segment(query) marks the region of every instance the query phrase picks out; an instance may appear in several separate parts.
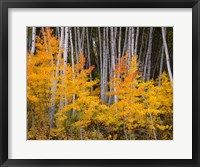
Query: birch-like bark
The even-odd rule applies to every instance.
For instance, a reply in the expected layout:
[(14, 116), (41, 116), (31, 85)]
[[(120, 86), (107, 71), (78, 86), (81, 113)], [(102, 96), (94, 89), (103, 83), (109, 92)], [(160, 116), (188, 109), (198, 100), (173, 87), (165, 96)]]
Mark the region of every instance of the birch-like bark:
[[(121, 26), (119, 29), (119, 34), (118, 47), (118, 64), (120, 64), (121, 54), (121, 28), (122, 30)], [(120, 68), (120, 67), (119, 66), (119, 68)]]
[[(162, 33), (163, 42), (165, 50), (166, 60), (167, 66), (169, 77), (171, 82), (173, 83), (173, 78), (171, 70), (170, 63), (169, 55), (168, 48), (166, 40), (165, 30), (164, 27), (161, 27)], [(173, 85), (172, 86), (173, 88)]]
[[(108, 80), (110, 82), (112, 82), (112, 80), (110, 76), (112, 75), (112, 68), (111, 55), (109, 45), (110, 44), (109, 39), (109, 27), (106, 27), (106, 75), (105, 73), (106, 77), (105, 84), (106, 82), (106, 89), (107, 87)], [(111, 103), (112, 96), (109, 96), (108, 99), (108, 105), (112, 104)], [(112, 88), (111, 84), (109, 89), (110, 91), (111, 93)], [(109, 90), (107, 89), (104, 91), (106, 92)]]
[(128, 64), (127, 62), (128, 66), (128, 69), (130, 64), (131, 58), (131, 53), (132, 55), (131, 50), (132, 44), (131, 40), (132, 36), (132, 31), (131, 33), (132, 29), (133, 28), (129, 27), (128, 38), (128, 50), (127, 48), (128, 52), (128, 60), (127, 58)]
[(55, 75), (55, 79), (53, 83), (53, 86), (51, 88), (52, 95), (51, 96), (51, 105), (49, 110), (50, 116), (50, 128), (52, 128), (54, 119), (55, 109), (56, 105), (55, 107), (56, 99), (55, 100), (56, 96), (56, 92), (58, 79), (57, 78), (59, 74), (59, 69), (60, 59), (62, 55), (61, 51), (63, 47), (64, 31), (64, 27), (61, 27), (61, 39), (59, 45), (59, 50), (57, 58), (56, 66)]
[[(69, 34), (69, 28), (67, 27), (65, 27), (65, 35), (64, 48), (64, 55), (63, 53), (64, 61), (64, 67), (66, 68), (67, 63), (68, 59), (68, 48)], [(65, 69), (64, 71), (64, 75), (66, 75)]]
[(149, 67), (150, 62), (149, 64), (149, 58), (151, 54), (152, 40), (152, 32), (153, 28), (151, 27), (150, 29), (148, 43), (148, 47), (146, 56), (145, 61), (144, 69), (143, 76), (144, 81), (146, 81), (151, 77), (147, 75), (150, 73), (150, 68), (148, 68), (148, 72), (147, 71), (147, 67)]
[(162, 85), (161, 84), (161, 80), (163, 67), (164, 51), (164, 45), (162, 45), (161, 55), (160, 68), (159, 73), (159, 77), (158, 86)]
[[(71, 57), (72, 71), (74, 74), (75, 69), (74, 68), (74, 52), (73, 45), (72, 34), (72, 30), (71, 26), (69, 31), (70, 35), (70, 41), (71, 53)], [(72, 103), (74, 103), (75, 99), (75, 94), (73, 94), (72, 97)], [(72, 116), (73, 114), (74, 116), (74, 112), (75, 112), (73, 108)], [(75, 78), (75, 77), (73, 74), (73, 81)]]
[[(90, 52), (90, 46), (89, 39), (88, 28), (86, 28), (86, 32), (87, 46), (87, 51), (88, 55), (87, 58), (88, 56), (88, 61), (89, 67), (91, 67), (91, 63)], [(92, 80), (92, 75), (91, 71), (89, 75), (90, 77), (90, 83)], [(91, 86), (91, 88), (91, 93), (93, 90)]]
[(139, 27), (137, 27), (136, 34), (135, 48), (134, 54), (137, 55), (138, 44), (139, 32)]
[(144, 73), (146, 73), (146, 71), (145, 67), (147, 64), (146, 60), (147, 56), (147, 50), (149, 38), (149, 32), (147, 28), (147, 37), (146, 38), (144, 51), (143, 56), (142, 65), (142, 69), (143, 75), (142, 73), (144, 79), (145, 81), (145, 78), (144, 75), (145, 77)]
[(36, 27), (32, 27), (32, 39), (31, 52), (33, 55), (35, 52), (35, 46), (36, 32)]
[(70, 47), (71, 53), (71, 58), (72, 70), (74, 73), (74, 50), (73, 45), (72, 34), (72, 30), (71, 26), (69, 30), (70, 36), (70, 45), (71, 49)]
[(84, 48), (84, 44), (85, 32), (85, 27), (82, 28), (81, 42), (81, 48), (80, 53), (83, 52)]
[[(68, 43), (69, 35), (69, 31), (68, 27), (65, 27), (65, 32), (64, 43), (64, 47), (63, 60), (64, 58), (63, 64), (64, 68), (62, 72), (63, 77), (65, 78), (66, 76), (66, 68), (68, 56)], [(62, 106), (66, 106), (67, 102), (67, 99), (65, 94), (64, 93), (61, 97), (63, 98), (60, 99), (59, 110), (60, 110), (64, 107)], [(65, 84), (65, 83), (63, 80), (62, 83), (63, 87)], [(64, 92), (67, 90), (63, 90)]]
[(117, 48), (117, 42), (116, 44), (117, 37), (118, 29), (116, 26), (114, 29), (114, 55), (116, 56), (115, 60), (115, 64), (117, 64), (117, 53), (118, 55)]
[[(110, 43), (111, 47), (111, 71), (112, 69), (111, 74), (115, 79), (116, 77), (116, 75), (114, 71), (115, 67), (115, 61), (114, 48), (115, 44), (114, 37), (115, 39), (114, 35), (113, 28), (112, 26), (110, 29), (110, 39), (111, 45)], [(114, 103), (117, 102), (117, 97), (114, 93)], [(113, 90), (115, 94), (116, 91), (116, 88), (114, 86)]]
[(106, 68), (107, 63), (106, 65), (106, 60), (107, 56), (106, 51), (107, 47), (106, 49), (106, 29), (104, 26), (103, 31), (103, 73), (102, 71), (103, 75), (103, 81), (102, 85), (103, 83), (102, 91), (103, 97), (102, 101), (104, 104), (105, 100), (105, 96), (106, 82), (105, 83), (106, 78), (106, 74), (107, 66)]
[[(134, 27), (132, 27), (131, 29), (130, 27), (131, 33), (131, 40), (130, 38), (131, 42), (130, 46), (131, 45), (130, 51), (131, 53), (130, 58), (134, 55), (135, 55), (135, 54), (134, 50), (135, 52), (134, 45), (135, 41), (134, 40), (135, 36), (134, 31)], [(128, 60), (130, 61), (132, 59)]]
[(150, 80), (151, 68), (151, 61), (152, 47), (153, 33), (153, 27), (150, 27), (150, 30), (149, 41), (147, 55), (148, 53), (148, 69), (147, 76), (147, 80)]
[(75, 49), (76, 63), (78, 63), (78, 53), (77, 40), (77, 30), (76, 29), (78, 28), (74, 27), (74, 36), (75, 40), (74, 41)]
[[(144, 75), (144, 81), (146, 81), (150, 80), (151, 64), (151, 56), (152, 48), (153, 32), (153, 27), (150, 27), (149, 38), (148, 44), (148, 48), (145, 62)], [(152, 126), (154, 126), (153, 121), (153, 117), (151, 113), (149, 115), (151, 123), (152, 123)], [(153, 129), (153, 131), (154, 139), (157, 140), (157, 135), (155, 129)], [(148, 71), (146, 76), (146, 74), (147, 62), (148, 64)], [(145, 97), (144, 99), (146, 100)]]
[(141, 57), (144, 43), (144, 36), (145, 28), (144, 26), (142, 33), (141, 45), (140, 48), (139, 57), (138, 61), (139, 59), (139, 63), (141, 63), (140, 60), (141, 62)]
[(78, 43), (78, 54), (80, 54), (81, 46), (81, 42), (80, 33), (80, 29), (81, 28), (77, 27), (77, 31)]
[[(104, 76), (103, 72), (104, 72), (103, 60), (102, 53), (101, 38), (101, 31), (100, 27), (98, 27), (98, 31), (99, 45), (99, 50), (100, 56), (99, 54), (100, 58), (100, 76), (101, 80), (100, 81), (100, 93), (101, 101), (104, 102), (104, 84), (103, 86), (104, 81), (103, 83)], [(104, 55), (106, 53), (103, 53), (103, 57)], [(102, 35), (105, 35), (105, 31), (104, 34)], [(105, 39), (104, 37), (103, 40)]]
[(44, 43), (46, 50), (47, 53), (48, 51), (48, 49), (46, 35), (44, 29), (44, 27), (41, 27), (42, 35), (43, 35)]
[(126, 51), (127, 51), (127, 37), (128, 31), (128, 27), (126, 27), (125, 32), (124, 44), (122, 54), (122, 56), (124, 56)]

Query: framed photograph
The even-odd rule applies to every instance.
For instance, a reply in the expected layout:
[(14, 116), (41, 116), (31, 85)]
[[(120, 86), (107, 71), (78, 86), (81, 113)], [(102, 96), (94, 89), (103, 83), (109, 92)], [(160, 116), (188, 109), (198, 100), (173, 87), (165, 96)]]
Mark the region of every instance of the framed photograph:
[(0, 98), (1, 102), (0, 115), (0, 163), (1, 167), (20, 166), (154, 166), (200, 166), (199, 153), (199, 124), (200, 118), (198, 102), (199, 98), (199, 26), (199, 12), (200, 2), (196, 0), (174, 0), (170, 1), (164, 0), (160, 1), (152, 0), (133, 1), (125, 0), (92, 1), (82, 0), (73, 1), (65, 0), (6, 0), (1, 0), (0, 39), (0, 71), (1, 89)]

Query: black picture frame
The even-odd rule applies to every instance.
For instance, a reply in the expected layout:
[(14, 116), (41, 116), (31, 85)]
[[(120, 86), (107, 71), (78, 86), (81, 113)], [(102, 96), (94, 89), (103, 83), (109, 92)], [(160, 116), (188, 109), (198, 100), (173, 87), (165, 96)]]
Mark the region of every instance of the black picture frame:
[[(200, 40), (200, 4), (199, 0), (94, 0), (26, 0), (0, 0), (0, 70), (0, 165), (3, 167), (22, 167), (43, 166), (41, 167), (50, 166), (70, 166), (74, 167), (83, 166), (120, 166), (139, 166), (143, 167), (148, 166), (169, 166), (174, 167), (183, 166), (187, 167), (191, 166), (196, 167), (200, 167), (200, 125), (199, 102), (198, 104), (200, 93), (199, 85), (200, 77), (200, 60), (199, 56)], [(8, 91), (8, 41), (8, 8), (192, 8), (192, 128), (192, 159), (128, 159), (124, 160), (114, 159), (86, 159), (84, 160), (78, 159), (62, 160), (64, 159), (57, 160), (53, 159), (49, 160), (41, 159), (8, 159), (8, 102), (9, 98)]]

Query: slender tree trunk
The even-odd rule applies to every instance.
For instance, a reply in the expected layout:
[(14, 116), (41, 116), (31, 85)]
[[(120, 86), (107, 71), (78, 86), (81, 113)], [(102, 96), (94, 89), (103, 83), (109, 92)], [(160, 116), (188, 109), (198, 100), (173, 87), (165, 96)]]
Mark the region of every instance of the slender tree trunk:
[[(155, 129), (153, 129), (153, 131), (154, 139), (157, 140), (157, 135)], [(151, 113), (149, 114), (150, 116), (150, 121), (151, 121), (153, 126), (154, 126), (153, 123), (153, 117)]]
[[(134, 27), (132, 27), (130, 28), (131, 32), (130, 30), (131, 34), (131, 40), (130, 38), (131, 42), (131, 45), (130, 43), (131, 47), (130, 50), (131, 54), (130, 52), (131, 55), (129, 55), (131, 59), (131, 57), (136, 54), (135, 53), (134, 50), (135, 52), (134, 45), (135, 41), (134, 40), (135, 36), (134, 31)], [(130, 61), (132, 59), (128, 60)], [(130, 35), (129, 34), (129, 36), (130, 36)]]
[(173, 78), (171, 70), (170, 63), (169, 55), (168, 48), (166, 40), (166, 36), (164, 27), (161, 27), (162, 32), (163, 42), (165, 48), (165, 52), (166, 58), (167, 66), (169, 77), (171, 82), (173, 82)]
[(58, 38), (60, 38), (60, 32), (59, 27), (56, 27), (56, 30)]
[[(113, 31), (113, 27), (111, 27), (110, 30), (110, 35), (111, 49), (111, 71), (112, 69), (111, 74), (115, 79), (116, 77), (116, 75), (114, 71), (115, 67), (115, 60), (114, 49), (115, 43), (113, 33), (114, 35)], [(114, 104), (117, 100), (117, 97), (114, 93)], [(116, 88), (114, 86), (113, 90), (115, 94), (116, 91)]]
[(82, 30), (81, 43), (81, 48), (80, 52), (83, 52), (84, 48), (84, 44), (85, 36), (85, 27), (83, 27)]
[(162, 46), (161, 55), (160, 68), (159, 73), (159, 77), (158, 86), (162, 85), (161, 84), (161, 80), (163, 67), (164, 51), (164, 45)]
[[(105, 52), (104, 50), (105, 54), (104, 63), (105, 67), (104, 72), (104, 93), (108, 91), (108, 89), (107, 84), (108, 80), (107, 76), (108, 78), (107, 74), (109, 67), (108, 69), (109, 61), (109, 57), (108, 42), (108, 27), (106, 27), (105, 30), (104, 46), (105, 48), (104, 47)], [(107, 99), (107, 95), (104, 96), (106, 102)]]
[(118, 55), (117, 48), (117, 43), (116, 42), (117, 38), (117, 34), (118, 30), (117, 32), (118, 28), (116, 26), (114, 29), (114, 55), (116, 56), (115, 60), (115, 64), (117, 64), (117, 53)]
[(131, 40), (132, 36), (132, 32), (131, 34), (132, 29), (133, 28), (129, 27), (128, 38), (128, 50), (127, 48), (128, 52), (128, 57), (127, 62), (128, 60), (127, 65), (128, 63), (128, 69), (130, 64), (131, 59), (131, 55), (132, 53), (131, 52), (132, 48), (131, 50), (132, 45), (131, 47), (132, 43)]
[(144, 43), (144, 36), (145, 28), (144, 26), (142, 33), (141, 45), (139, 55), (139, 61), (140, 65), (141, 63), (140, 60), (141, 62), (141, 57)]
[(122, 56), (124, 56), (127, 49), (127, 37), (128, 31), (128, 27), (126, 27), (125, 32), (124, 44), (123, 49)]
[(104, 64), (103, 62), (104, 66), (104, 73), (103, 71), (104, 75), (104, 82), (103, 80), (104, 84), (104, 94), (107, 90), (106, 91), (106, 86), (107, 82), (106, 84), (107, 75), (106, 77), (107, 73), (106, 75), (108, 68), (108, 56), (107, 51), (108, 53), (107, 48), (107, 28), (105, 28), (104, 31), (104, 45), (103, 43), (104, 51), (104, 55), (105, 53), (104, 58)]
[[(74, 52), (73, 47), (72, 34), (72, 30), (71, 26), (69, 31), (70, 35), (70, 39), (71, 53), (71, 57), (72, 71), (74, 74), (75, 69), (74, 68)], [(75, 94), (73, 94), (72, 97), (72, 103), (74, 103), (75, 99)], [(73, 114), (74, 116), (74, 112), (75, 112), (73, 108), (72, 116)], [(73, 74), (73, 81), (75, 78), (75, 77)]]
[[(153, 32), (153, 27), (150, 27), (149, 38), (148, 44), (148, 48), (145, 62), (144, 73), (144, 81), (146, 81), (150, 80), (151, 64), (151, 56), (152, 48)], [(154, 139), (157, 140), (157, 135), (155, 130), (153, 128), (153, 131)], [(148, 115), (150, 116), (150, 120), (153, 126), (154, 126), (153, 123), (153, 117), (151, 113)], [(148, 71), (146, 76), (146, 71), (147, 65), (148, 63)]]
[(77, 31), (78, 41), (78, 54), (80, 54), (81, 48), (81, 44), (80, 33), (80, 29), (81, 28), (77, 27)]
[[(109, 46), (109, 27), (106, 27), (106, 63), (105, 61), (106, 65), (106, 69), (105, 73), (106, 71), (105, 76), (106, 76), (105, 79), (106, 87), (105, 92), (107, 92), (108, 90), (107, 84), (109, 82), (107, 81), (112, 82), (110, 75), (111, 75), (112, 71), (111, 55), (112, 54), (109, 54), (110, 49)], [(112, 97), (110, 96), (109, 95), (108, 104), (109, 106), (111, 103), (111, 101)], [(109, 90), (110, 91), (112, 90), (112, 86), (110, 86)], [(109, 74), (109, 78), (108, 76)]]
[[(148, 48), (145, 60), (144, 70), (143, 75), (144, 81), (151, 79), (150, 78), (150, 68), (152, 67), (148, 66), (151, 64), (151, 59), (148, 58), (151, 56), (152, 42), (152, 32), (153, 28), (151, 26), (149, 34), (148, 47)], [(148, 68), (148, 73), (147, 70), (147, 66)]]
[(75, 41), (74, 39), (75, 51), (76, 59), (76, 63), (78, 63), (78, 56), (79, 52), (78, 54), (77, 40), (77, 29), (78, 28), (74, 27), (74, 35)]
[(32, 33), (30, 36), (29, 32), (31, 28), (32, 29), (31, 27), (27, 27), (27, 35), (26, 33), (27, 37), (27, 51), (30, 52), (31, 52), (32, 36)]
[(47, 43), (46, 34), (44, 30), (44, 27), (41, 27), (42, 35), (43, 35), (44, 43), (46, 50), (46, 52), (48, 52), (48, 48)]
[(148, 51), (147, 50), (148, 56), (148, 67), (147, 80), (150, 80), (151, 70), (151, 59), (152, 47), (153, 33), (153, 27), (150, 27), (150, 34), (149, 38)]
[(31, 52), (33, 55), (35, 52), (35, 45), (36, 31), (36, 27), (32, 27), (32, 39)]
[[(87, 47), (88, 59), (89, 67), (91, 67), (91, 63), (90, 52), (90, 46), (89, 39), (88, 28), (86, 28), (86, 32), (87, 42)], [(92, 73), (90, 72), (89, 76), (90, 74), (90, 83), (92, 80)], [(91, 91), (92, 93), (93, 89), (91, 86)]]
[(103, 69), (102, 74), (103, 74), (102, 83), (103, 87), (102, 85), (102, 94), (103, 96), (102, 101), (104, 104), (105, 100), (105, 96), (106, 82), (106, 69), (107, 71), (106, 66), (107, 65), (106, 62), (107, 55), (106, 52), (106, 29), (104, 26), (103, 31), (103, 66), (102, 71)]
[[(64, 68), (62, 72), (62, 74), (65, 78), (66, 76), (66, 68), (68, 56), (68, 41), (69, 37), (68, 33), (69, 35), (68, 27), (65, 27), (65, 34), (64, 43), (64, 47), (63, 60), (64, 58), (63, 64)], [(65, 95), (63, 94), (61, 97), (59, 106), (59, 110), (62, 110), (63, 106), (65, 106), (67, 104), (67, 100)], [(62, 84), (64, 88), (65, 83), (62, 79)], [(65, 92), (66, 92), (66, 90), (62, 90)]]
[[(103, 73), (104, 71), (103, 67), (104, 69), (103, 64), (102, 52), (101, 39), (101, 31), (100, 27), (98, 27), (98, 31), (99, 43), (99, 50), (100, 56), (99, 54), (100, 60), (100, 79), (101, 77), (100, 82), (100, 93), (101, 101), (104, 102), (104, 86), (103, 84), (104, 82), (103, 83), (104, 75)], [(105, 54), (104, 52), (103, 54)]]
[(54, 119), (55, 110), (56, 106), (55, 107), (56, 101), (56, 92), (58, 79), (57, 78), (59, 74), (59, 69), (60, 59), (62, 55), (61, 51), (62, 52), (63, 45), (64, 33), (64, 27), (61, 27), (61, 38), (59, 46), (59, 50), (57, 58), (56, 66), (55, 77), (56, 78), (53, 83), (53, 86), (51, 88), (52, 95), (51, 96), (51, 105), (49, 110), (50, 116), (50, 128), (52, 128)]
[(137, 55), (138, 44), (139, 32), (139, 27), (137, 27), (136, 34), (135, 48), (135, 50), (134, 54)]
[[(149, 38), (149, 32), (147, 28), (147, 35), (145, 45), (143, 56), (142, 64), (142, 68), (143, 74), (142, 74), (144, 77), (144, 70), (145, 72), (146, 73), (145, 67), (147, 64), (146, 65), (147, 61), (146, 63), (147, 50)], [(143, 76), (144, 80), (145, 80), (145, 79)], [(148, 60), (148, 59), (147, 58), (147, 60)]]
[[(118, 64), (120, 64), (121, 54), (121, 28), (122, 30), (121, 26), (119, 30), (119, 34), (118, 47)], [(118, 79), (120, 77), (118, 74)], [(120, 68), (120, 67), (119, 66), (119, 68)]]

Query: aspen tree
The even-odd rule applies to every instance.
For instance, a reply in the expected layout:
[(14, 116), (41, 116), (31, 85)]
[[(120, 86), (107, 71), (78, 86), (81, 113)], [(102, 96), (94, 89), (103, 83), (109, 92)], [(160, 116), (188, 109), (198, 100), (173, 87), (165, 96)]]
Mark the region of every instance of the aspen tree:
[(56, 101), (55, 97), (56, 99), (56, 92), (58, 79), (59, 71), (60, 59), (62, 55), (63, 44), (64, 36), (64, 27), (61, 27), (61, 37), (59, 47), (58, 55), (57, 56), (56, 63), (55, 76), (54, 74), (55, 79), (53, 83), (53, 87), (52, 85), (51, 90), (52, 94), (51, 99), (51, 106), (49, 110), (50, 116), (50, 129), (53, 125), (55, 110), (56, 106), (55, 105)]
[(169, 77), (171, 82), (173, 82), (173, 78), (171, 70), (170, 64), (169, 60), (170, 62), (169, 57), (168, 46), (167, 45), (165, 31), (164, 27), (161, 27), (162, 33), (163, 42), (165, 50), (166, 60), (167, 66)]
[(35, 52), (35, 43), (36, 31), (36, 27), (32, 27), (32, 39), (31, 52), (33, 55)]

